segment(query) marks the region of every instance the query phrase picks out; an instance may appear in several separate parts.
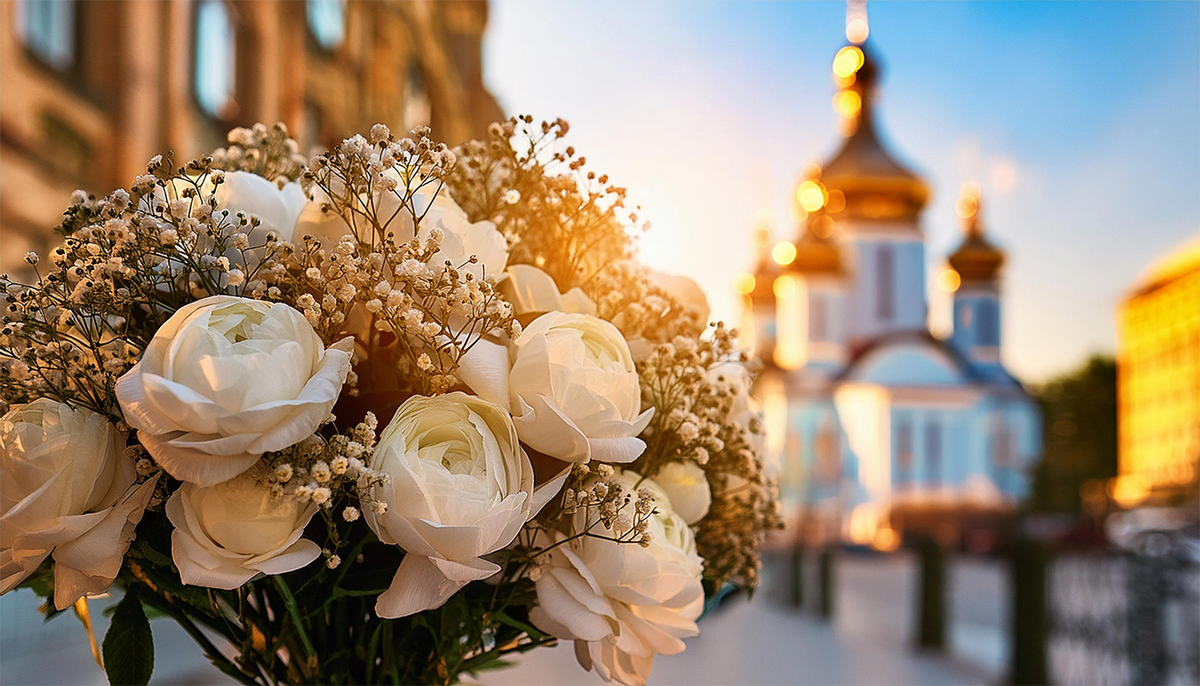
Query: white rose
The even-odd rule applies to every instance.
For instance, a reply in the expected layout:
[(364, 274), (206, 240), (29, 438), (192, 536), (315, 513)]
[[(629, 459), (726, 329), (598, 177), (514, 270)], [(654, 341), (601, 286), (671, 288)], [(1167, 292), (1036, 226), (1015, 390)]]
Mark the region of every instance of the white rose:
[[(454, 267), (474, 274), (477, 278), (500, 277), (507, 265), (508, 253), (507, 241), (491, 221), (470, 222), (466, 214), (453, 200), (444, 186), (434, 196), (433, 185), (413, 193), (411, 207), (400, 203), (405, 186), (394, 168), (384, 172), (397, 180), (397, 191), (374, 192), (373, 196), (348, 200), (361, 209), (373, 206), (375, 215), (386, 231), (393, 233), (398, 244), (414, 238), (412, 211), (420, 218), (417, 237), (427, 241), (435, 227), (443, 233), (441, 247), (428, 264), (439, 269), (448, 259)], [(293, 244), (302, 245), (304, 236), (314, 236), (327, 251), (346, 235), (354, 235), (354, 231), (336, 211), (324, 212), (322, 206), (330, 203), (330, 197), (323, 189), (315, 188), (312, 200), (302, 210), (291, 235)], [(473, 255), (477, 258), (476, 264), (467, 264)], [(358, 235), (359, 240), (370, 240), (368, 235)]]
[(373, 487), (374, 497), (388, 506), (382, 515), (367, 508), (363, 517), (382, 542), (399, 546), (407, 552), (388, 590), (377, 599), (376, 613), (383, 618), (395, 618), (438, 607), (468, 582), (492, 576), (500, 567), (479, 557), (509, 545), (529, 518), (560, 488), (566, 473), (534, 494), (533, 467), (519, 443), (511, 418), (503, 408), (477, 397), (458, 392), (433, 397), (413, 396), (403, 403), (380, 436), (371, 467), (390, 476), (386, 483)]
[(614, 325), (591, 315), (549, 312), (532, 321), (513, 345), (511, 369), (508, 349), (481, 338), (462, 359), (458, 376), (479, 395), (512, 408), (515, 423), (522, 442), (537, 451), (565, 461), (583, 463), (592, 459), (612, 463), (629, 463), (641, 455), (646, 444), (638, 437), (653, 416), (653, 407), (639, 414), (641, 403), (640, 381), (627, 343)]
[(250, 471), (211, 487), (185, 483), (167, 500), (166, 513), (175, 529), (172, 533), (172, 556), (184, 584), (229, 590), (236, 589), (259, 574), (274, 575), (289, 572), (305, 566), (320, 556), (321, 550), (317, 543), (300, 537), (318, 507), (291, 497), (274, 498), (254, 471)]
[(711, 504), (711, 490), (704, 470), (693, 462), (670, 462), (655, 473), (654, 480), (664, 491), (670, 502), (671, 508), (689, 524), (695, 524), (707, 514)]
[[(701, 581), (703, 563), (696, 551), (693, 533), (681, 517), (672, 511), (659, 486), (647, 478), (639, 484), (656, 495), (656, 514), (650, 517), (648, 531), (652, 538), (648, 548), (586, 535), (557, 546), (547, 554), (548, 561), (536, 583), (537, 604), (530, 612), (530, 621), (538, 628), (561, 639), (575, 641), (577, 659), (585, 669), (594, 670), (606, 681), (615, 680), (625, 684), (644, 684), (652, 669), (654, 654), (673, 655), (686, 649), (682, 639), (699, 634), (696, 622), (704, 607), (704, 593)], [(623, 472), (619, 480), (631, 488), (640, 480), (634, 472)], [(550, 539), (555, 543), (565, 540), (567, 535), (556, 531)], [(582, 511), (576, 522), (577, 530), (585, 527)]]
[(303, 315), (289, 306), (230, 296), (212, 296), (180, 308), (156, 333), (139, 363), (117, 381), (116, 393), (127, 422), (139, 431), (139, 439), (166, 471), (179, 480), (210, 486), (238, 475), (253, 465), (264, 452), (283, 449), (311, 436), (333, 407), (350, 367), (350, 337), (326, 349)]
[(125, 439), (108, 420), (98, 414), (43, 398), (11, 410), (0, 421), (0, 593), (7, 593), (34, 572), (48, 555), (54, 558), (54, 599), (56, 608), (65, 609), (81, 597), (106, 592), (119, 571), (137, 525), (154, 490), (156, 477), (138, 484), (134, 461), (124, 453)]

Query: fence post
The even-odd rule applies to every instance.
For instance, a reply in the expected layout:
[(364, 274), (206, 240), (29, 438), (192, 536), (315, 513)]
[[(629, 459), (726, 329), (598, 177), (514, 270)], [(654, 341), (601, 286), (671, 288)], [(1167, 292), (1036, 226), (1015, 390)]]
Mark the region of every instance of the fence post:
[(1129, 556), (1127, 584), (1129, 641), (1129, 660), (1132, 672), (1132, 684), (1153, 684), (1168, 683), (1170, 676), (1170, 661), (1166, 646), (1165, 625), (1165, 608), (1169, 595), (1167, 572), (1168, 559), (1160, 557)]
[(791, 602), (794, 608), (802, 608), (804, 600), (804, 543), (802, 539), (798, 537), (793, 546), (791, 553), (791, 570), (792, 574), (791, 583)]
[(827, 620), (832, 617), (834, 609), (835, 577), (835, 554), (833, 550), (833, 545), (827, 544), (820, 551), (818, 560), (819, 564), (819, 584), (818, 613), (821, 618)]
[(1011, 566), (1011, 593), (1012, 613), (1010, 625), (1012, 650), (1010, 682), (1015, 686), (1031, 686), (1049, 684), (1047, 666), (1048, 627), (1047, 584), (1048, 553), (1042, 542), (1019, 536), (1013, 543)]
[(944, 651), (946, 642), (946, 607), (945, 596), (947, 588), (945, 567), (946, 563), (946, 552), (933, 537), (921, 537), (918, 541), (919, 578), (918, 582), (919, 602), (917, 645), (920, 650)]

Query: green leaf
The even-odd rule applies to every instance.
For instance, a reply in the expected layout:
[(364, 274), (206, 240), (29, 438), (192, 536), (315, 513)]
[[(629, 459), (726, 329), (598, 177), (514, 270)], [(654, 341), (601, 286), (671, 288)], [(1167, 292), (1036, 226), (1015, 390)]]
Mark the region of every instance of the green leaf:
[(497, 622), (518, 630), (526, 632), (531, 639), (538, 640), (548, 635), (529, 624), (511, 617), (502, 611), (495, 611), (492, 616)]
[(130, 588), (116, 609), (102, 645), (103, 657), (109, 683), (115, 686), (148, 684), (154, 665), (154, 649), (151, 629), (135, 588)]

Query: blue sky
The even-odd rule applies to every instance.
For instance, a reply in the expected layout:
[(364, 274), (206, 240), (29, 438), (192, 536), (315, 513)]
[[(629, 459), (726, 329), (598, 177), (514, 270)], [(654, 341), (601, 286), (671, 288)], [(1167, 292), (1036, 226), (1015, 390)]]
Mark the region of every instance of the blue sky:
[[(993, 239), (1010, 253), (1005, 284), (1004, 354), (1009, 367), (1034, 382), (1075, 365), (1089, 352), (1115, 349), (1114, 310), (1122, 295), (1153, 260), (1200, 235), (1200, 2), (900, 2), (870, 3), (871, 47), (884, 63), (879, 122), (896, 155), (927, 178), (935, 194), (924, 215), (931, 277), (960, 236), (952, 202), (963, 182), (979, 182), (984, 192), (984, 218)], [(569, 119), (573, 142), (597, 168), (627, 187), (655, 226), (643, 241), (642, 256), (653, 267), (694, 276), (708, 291), (715, 315), (737, 321), (731, 278), (751, 266), (753, 217), (763, 206), (773, 211), (777, 238), (796, 236), (788, 208), (789, 193), (804, 164), (827, 158), (839, 142), (832, 108), (831, 59), (844, 40), (845, 4), (838, 2), (554, 2), (494, 0), (485, 51), (486, 81), (508, 112)]]

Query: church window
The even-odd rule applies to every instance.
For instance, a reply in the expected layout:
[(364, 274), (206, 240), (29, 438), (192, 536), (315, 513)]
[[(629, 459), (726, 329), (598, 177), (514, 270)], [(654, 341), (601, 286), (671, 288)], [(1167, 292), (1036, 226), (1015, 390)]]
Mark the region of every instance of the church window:
[(911, 422), (905, 420), (898, 420), (895, 430), (895, 483), (906, 483), (910, 481), (913, 462), (913, 435)]
[(21, 38), (28, 50), (39, 59), (58, 70), (65, 72), (71, 70), (75, 62), (75, 25), (77, 7), (75, 0), (24, 0), (18, 6), (19, 15), (18, 22)]
[(990, 299), (981, 299), (978, 304), (979, 315), (978, 336), (978, 344), (984, 346), (999, 346), (998, 318), (998, 307), (996, 302)]
[(994, 427), (993, 438), (993, 464), (1000, 468), (1012, 468), (1016, 466), (1016, 454), (1014, 437), (1009, 427), (1002, 421), (998, 421)]
[(930, 485), (936, 485), (942, 483), (943, 478), (942, 451), (942, 442), (941, 425), (934, 419), (930, 419), (925, 426), (926, 482)]
[(346, 0), (307, 0), (306, 7), (307, 21), (310, 32), (320, 46), (327, 50), (334, 50), (342, 44), (345, 38), (345, 20)]
[(221, 0), (203, 0), (196, 8), (195, 38), (194, 93), (197, 102), (204, 113), (215, 119), (227, 120), (236, 113), (235, 88), (236, 40), (233, 21), (226, 3)]
[(875, 252), (876, 318), (880, 321), (891, 321), (895, 315), (894, 299), (895, 269), (895, 256), (891, 245), (880, 245)]
[(809, 339), (813, 341), (823, 341), (828, 339), (827, 330), (827, 311), (825, 298), (820, 295), (813, 295), (810, 304), (810, 332)]
[(824, 421), (819, 429), (814, 442), (817, 461), (816, 466), (816, 473), (818, 480), (824, 483), (833, 483), (837, 481), (841, 463), (840, 444), (840, 437), (835, 427), (831, 421)]

